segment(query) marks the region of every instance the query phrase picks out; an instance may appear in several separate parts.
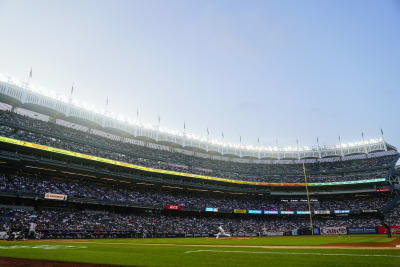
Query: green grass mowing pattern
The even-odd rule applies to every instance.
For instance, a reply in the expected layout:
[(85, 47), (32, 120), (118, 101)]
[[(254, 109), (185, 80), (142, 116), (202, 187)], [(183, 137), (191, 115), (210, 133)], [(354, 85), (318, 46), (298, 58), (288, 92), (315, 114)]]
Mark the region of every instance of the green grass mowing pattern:
[[(276, 242), (283, 240), (285, 245), (297, 245), (301, 243), (305, 245), (315, 244), (314, 240), (307, 237), (288, 238), (284, 237), (272, 238), (258, 238), (246, 240), (187, 239), (139, 239), (93, 240), (89, 243), (43, 242), (1, 242), (0, 246), (13, 246), (24, 245), (28, 246), (41, 245), (62, 245), (83, 246), (87, 248), (77, 249), (65, 249), (47, 250), (30, 248), (10, 249), (0, 249), (0, 257), (6, 257), (40, 259), (63, 261), (141, 266), (191, 266), (195, 267), (208, 266), (277, 266), (358, 266), (400, 266), (400, 257), (362, 257), (358, 256), (298, 255), (289, 253), (353, 254), (370, 255), (391, 255), (400, 256), (400, 249), (396, 250), (324, 249), (273, 249), (230, 247), (211, 247), (216, 244), (225, 245), (232, 245), (233, 240), (238, 245), (255, 245), (252, 243), (257, 241), (257, 245), (270, 245), (272, 240)], [(158, 246), (154, 245), (149, 246), (140, 244), (162, 243), (167, 244), (192, 244), (199, 241), (208, 242), (209, 247)], [(381, 242), (380, 237), (364, 237), (358, 236), (349, 238), (351, 242), (371, 242), (371, 239)], [(337, 243), (338, 237), (322, 237), (318, 242), (332, 242)], [(245, 252), (281, 252), (285, 254), (249, 254)], [(184, 252), (210, 249), (212, 251), (189, 253)], [(230, 251), (242, 251), (239, 253), (230, 253)], [(214, 251), (229, 251), (221, 253)], [(117, 243), (130, 243), (128, 244), (114, 244)]]

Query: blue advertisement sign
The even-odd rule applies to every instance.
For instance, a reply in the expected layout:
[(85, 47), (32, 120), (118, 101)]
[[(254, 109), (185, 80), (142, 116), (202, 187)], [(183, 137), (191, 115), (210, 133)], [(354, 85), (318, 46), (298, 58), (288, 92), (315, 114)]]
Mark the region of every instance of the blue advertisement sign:
[(264, 210), (264, 214), (278, 214), (278, 211), (272, 211)]
[(372, 227), (348, 227), (347, 231), (349, 235), (350, 234), (374, 234), (378, 233), (377, 230), (377, 229), (378, 228), (370, 226)]
[(314, 236), (315, 235), (319, 235), (320, 234), (320, 230), (319, 227), (313, 227)]
[(294, 211), (281, 211), (280, 214), (294, 214)]
[(341, 214), (350, 213), (350, 210), (334, 210), (334, 213), (337, 214)]
[(296, 214), (310, 214), (310, 211), (296, 211)]
[(248, 213), (251, 214), (262, 214), (262, 211), (260, 210), (248, 210)]

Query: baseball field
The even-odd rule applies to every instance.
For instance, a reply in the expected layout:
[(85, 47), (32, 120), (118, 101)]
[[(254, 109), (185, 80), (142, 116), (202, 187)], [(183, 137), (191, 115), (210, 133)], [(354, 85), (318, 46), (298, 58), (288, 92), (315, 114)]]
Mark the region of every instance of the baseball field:
[(94, 266), (93, 264), (134, 266), (232, 266), (327, 266), (400, 266), (400, 246), (400, 237), (389, 239), (382, 235), (358, 235), (356, 236), (313, 236), (238, 238), (217, 239), (213, 238), (126, 239), (59, 240), (27, 241), (0, 241), (0, 266)]

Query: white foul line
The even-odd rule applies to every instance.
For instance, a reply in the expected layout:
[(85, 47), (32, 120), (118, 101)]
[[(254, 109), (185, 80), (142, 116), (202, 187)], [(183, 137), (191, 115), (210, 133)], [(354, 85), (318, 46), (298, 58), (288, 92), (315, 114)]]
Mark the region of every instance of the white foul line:
[(233, 251), (213, 250), (192, 250), (194, 251), (189, 251), (183, 252), (187, 254), (192, 253), (210, 252), (221, 253), (237, 253), (258, 254), (265, 254), (296, 255), (309, 255), (328, 256), (348, 256), (369, 257), (387, 257), (400, 258), (400, 255), (395, 255), (365, 254), (342, 254), (323, 253), (293, 252), (282, 252), (262, 251)]

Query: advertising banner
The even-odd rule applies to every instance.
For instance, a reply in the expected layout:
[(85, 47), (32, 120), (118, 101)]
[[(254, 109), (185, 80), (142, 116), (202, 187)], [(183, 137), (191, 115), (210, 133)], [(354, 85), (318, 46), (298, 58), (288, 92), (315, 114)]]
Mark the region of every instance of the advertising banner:
[(334, 213), (337, 214), (343, 214), (350, 213), (350, 210), (334, 210)]
[(379, 211), (377, 210), (369, 209), (371, 210), (362, 210), (363, 213), (376, 213)]
[(330, 210), (314, 210), (314, 214), (330, 214), (331, 213)]
[(46, 193), (44, 197), (46, 199), (61, 200), (67, 200), (67, 195), (61, 194)]
[(167, 204), (165, 208), (169, 210), (180, 210), (183, 208), (179, 205), (173, 205)]
[(294, 211), (280, 211), (280, 214), (286, 214), (284, 215), (290, 214), (294, 214)]
[(377, 228), (378, 234), (386, 234), (386, 228), (383, 226), (378, 226)]
[(321, 230), (320, 231), (321, 235), (332, 235), (343, 234), (343, 235), (347, 234), (347, 228), (345, 227), (323, 227), (319, 229)]
[(245, 233), (244, 236), (249, 237), (255, 237), (259, 235), (256, 233)]
[(310, 214), (310, 211), (296, 211), (296, 214)]
[(238, 213), (245, 214), (247, 213), (247, 210), (245, 209), (234, 209), (234, 213)]
[(374, 234), (378, 233), (376, 227), (370, 226), (372, 227), (349, 227), (347, 228), (348, 234)]
[(261, 235), (265, 236), (283, 236), (284, 233), (282, 232), (266, 232)]
[(270, 211), (264, 210), (264, 214), (278, 214), (278, 211)]
[(340, 182), (333, 182), (315, 183), (309, 183), (309, 186), (319, 186), (334, 185), (338, 185), (353, 184), (357, 184), (368, 183), (383, 182), (387, 180), (384, 178), (376, 178), (374, 179), (363, 180), (359, 180)]
[(213, 208), (207, 207), (206, 206), (205, 211), (210, 212), (218, 212), (218, 208)]
[[(400, 226), (390, 226), (390, 228), (393, 234), (400, 234)], [(386, 234), (387, 232), (386, 233), (386, 228), (383, 226), (378, 226), (377, 229), (378, 233), (381, 234)]]
[(320, 228), (318, 227), (313, 227), (314, 236), (315, 235), (319, 235), (320, 233)]
[(380, 188), (376, 188), (376, 192), (390, 192), (390, 188), (388, 187), (384, 187)]
[(260, 210), (248, 210), (248, 213), (251, 214), (262, 214), (262, 211)]

